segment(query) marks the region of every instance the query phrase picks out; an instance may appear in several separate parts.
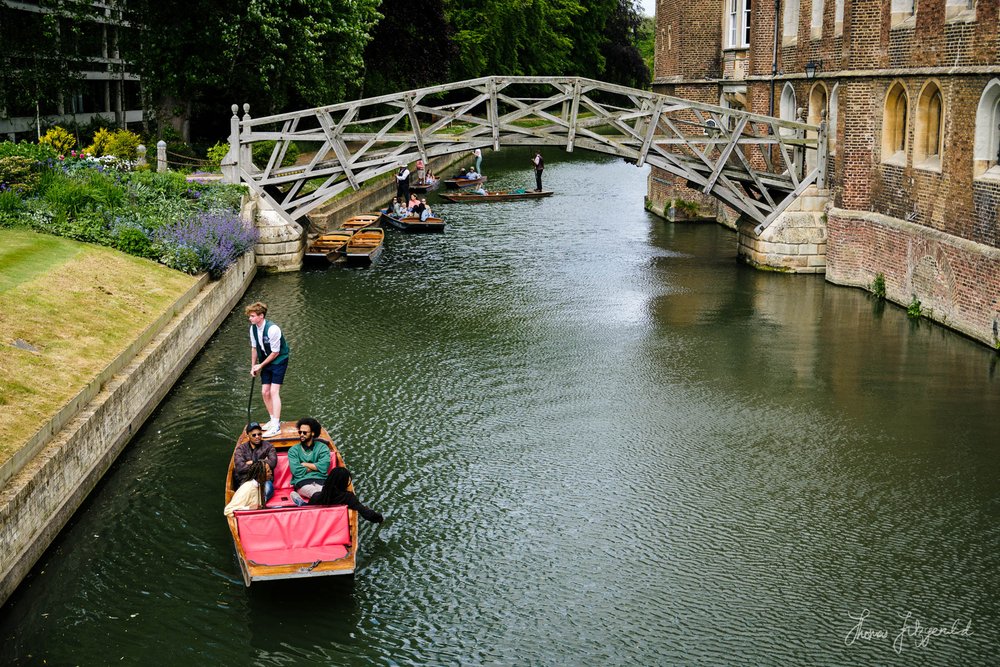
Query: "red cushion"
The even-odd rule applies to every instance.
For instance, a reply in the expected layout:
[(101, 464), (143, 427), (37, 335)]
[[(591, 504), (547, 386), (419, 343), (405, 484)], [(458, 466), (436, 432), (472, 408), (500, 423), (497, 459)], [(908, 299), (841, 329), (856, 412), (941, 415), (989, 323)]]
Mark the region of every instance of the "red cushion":
[[(289, 494), (294, 490), (291, 483), (291, 473), (287, 458), (287, 450), (282, 450), (277, 452), (277, 461), (273, 476), (274, 492), (270, 500), (266, 503), (266, 507), (271, 508), (288, 506), (294, 504)], [(331, 464), (330, 469), (336, 466), (333, 453), (331, 450)]]
[(333, 560), (344, 557), (348, 552), (351, 542), (349, 515), (347, 507), (343, 505), (244, 511), (237, 511), (235, 515), (242, 545), (248, 560), (264, 565), (310, 564), (318, 560)]

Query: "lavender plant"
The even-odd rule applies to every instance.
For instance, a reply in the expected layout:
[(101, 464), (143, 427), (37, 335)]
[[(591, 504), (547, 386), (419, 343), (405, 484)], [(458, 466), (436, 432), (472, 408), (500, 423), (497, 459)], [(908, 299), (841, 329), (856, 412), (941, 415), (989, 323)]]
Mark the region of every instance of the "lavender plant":
[(207, 272), (217, 279), (233, 261), (251, 248), (257, 241), (257, 230), (246, 223), (235, 212), (202, 212), (177, 223), (163, 227), (155, 233), (155, 246), (160, 250), (160, 261), (168, 266), (189, 273)]

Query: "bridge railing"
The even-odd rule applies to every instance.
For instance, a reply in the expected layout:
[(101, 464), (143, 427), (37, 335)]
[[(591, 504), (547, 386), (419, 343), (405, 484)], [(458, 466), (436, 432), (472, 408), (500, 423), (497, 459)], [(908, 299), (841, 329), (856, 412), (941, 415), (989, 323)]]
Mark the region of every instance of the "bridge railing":
[[(233, 105), (231, 148), (224, 167), (229, 181), (241, 180), (272, 202), (289, 221), (298, 219), (346, 189), (358, 189), (366, 181), (418, 160), (477, 148), (525, 145), (559, 147), (569, 151), (579, 148), (617, 155), (640, 166), (649, 163), (685, 179), (689, 185), (718, 198), (757, 223), (758, 234), (810, 184), (823, 185), (826, 167), (826, 128), (683, 99), (582, 78), (546, 77), (488, 77), (253, 119), (246, 104), (242, 119)], [(315, 146), (311, 158), (301, 164), (283, 165), (291, 142)], [(254, 165), (250, 146), (263, 140), (276, 142), (266, 164)], [(810, 151), (816, 159), (805, 159)]]

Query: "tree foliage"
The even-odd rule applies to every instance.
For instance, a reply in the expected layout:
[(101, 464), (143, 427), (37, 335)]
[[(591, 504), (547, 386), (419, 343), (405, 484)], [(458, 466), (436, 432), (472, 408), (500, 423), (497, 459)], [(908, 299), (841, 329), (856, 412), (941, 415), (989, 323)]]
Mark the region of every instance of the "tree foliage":
[(442, 0), (383, 0), (378, 8), (383, 17), (374, 29), (371, 40), (365, 50), (364, 96), (369, 97), (447, 82), (452, 61), (456, 51), (451, 38), (451, 28), (446, 20)]

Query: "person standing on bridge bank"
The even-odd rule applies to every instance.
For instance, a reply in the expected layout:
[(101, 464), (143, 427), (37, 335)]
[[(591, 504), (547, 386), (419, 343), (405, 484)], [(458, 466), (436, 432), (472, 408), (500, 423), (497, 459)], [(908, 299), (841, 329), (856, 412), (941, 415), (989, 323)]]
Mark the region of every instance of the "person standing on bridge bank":
[(540, 152), (536, 152), (535, 156), (532, 160), (532, 164), (534, 169), (536, 181), (536, 192), (542, 192), (542, 175), (544, 168), (544, 162)]
[(274, 323), (266, 320), (267, 305), (261, 302), (255, 302), (246, 308), (245, 312), (250, 323), (251, 363), (250, 375), (261, 377), (261, 391), (264, 404), (269, 414), (270, 420), (263, 425), (265, 438), (280, 433), (280, 419), (281, 407), (280, 390), (287, 367), (289, 355), (289, 346), (279, 327)]
[(397, 184), (397, 196), (401, 202), (407, 202), (409, 198), (409, 180), (410, 172), (407, 166), (404, 163), (399, 169), (396, 176)]

